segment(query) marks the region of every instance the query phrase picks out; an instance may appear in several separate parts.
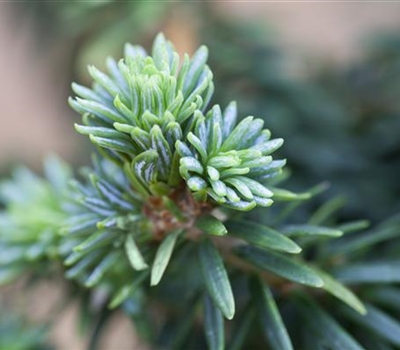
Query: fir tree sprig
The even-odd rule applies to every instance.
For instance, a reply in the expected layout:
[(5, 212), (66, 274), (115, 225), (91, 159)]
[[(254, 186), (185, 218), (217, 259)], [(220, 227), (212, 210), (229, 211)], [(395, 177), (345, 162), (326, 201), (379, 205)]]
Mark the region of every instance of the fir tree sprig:
[[(101, 306), (104, 310), (121, 306), (147, 334), (152, 327), (150, 305), (163, 304), (167, 317), (166, 327), (178, 323), (167, 335), (161, 330), (155, 342), (164, 348), (183, 349), (194, 345), (190, 341), (205, 341), (210, 349), (224, 349), (227, 342), (232, 349), (260, 346), (261, 332), (269, 349), (371, 349), (366, 339), (376, 346), (400, 345), (400, 324), (396, 319), (400, 294), (396, 285), (399, 281), (399, 219), (394, 218), (361, 235), (366, 226), (364, 221), (338, 225), (334, 218), (343, 201), (337, 197), (319, 208), (306, 220), (296, 221), (292, 214), (304, 201), (320, 193), (323, 185), (299, 195), (277, 187), (283, 178), (284, 161), (272, 159), (271, 154), (282, 145), (282, 139), (273, 139), (261, 120), (250, 116), (238, 122), (235, 103), (230, 103), (223, 112), (218, 105), (207, 107), (213, 91), (212, 74), (206, 64), (207, 50), (202, 47), (191, 60), (186, 57), (181, 67), (171, 44), (161, 35), (156, 38), (151, 58), (142, 48), (127, 45), (124, 59), (118, 63), (108, 60), (110, 76), (90, 68), (95, 83), (91, 90), (74, 84), (74, 90), (81, 97), (69, 102), (82, 115), (83, 125), (76, 126), (78, 131), (89, 136), (100, 152), (90, 167), (84, 169), (79, 180), (68, 181), (72, 176), (68, 168), (54, 161), (47, 167), (47, 182), (25, 172), (17, 173), (13, 181), (4, 182), (0, 190), (6, 207), (0, 223), (0, 245), (11, 254), (0, 257), (0, 274), (18, 266), (18, 274), (38, 266), (27, 261), (47, 264), (63, 262), (66, 277), (83, 287), (106, 293)], [(263, 216), (262, 223), (247, 212), (257, 206)], [(204, 335), (197, 333), (195, 317), (200, 312)], [(26, 215), (27, 206), (35, 206), (34, 215)], [(376, 247), (385, 250), (386, 258), (380, 257)], [(286, 202), (267, 208), (280, 199)], [(234, 321), (225, 324), (224, 318)]]
[(235, 103), (231, 103), (223, 113), (218, 105), (205, 112), (214, 90), (211, 71), (206, 63), (208, 53), (206, 47), (201, 47), (190, 60), (186, 55), (180, 69), (178, 55), (163, 36), (159, 35), (155, 41), (152, 52), (152, 56), (148, 56), (143, 48), (126, 45), (124, 59), (117, 64), (113, 59), (108, 60), (109, 76), (90, 66), (89, 70), (95, 82), (93, 90), (74, 84), (73, 89), (80, 97), (70, 100), (71, 106), (83, 115), (84, 125), (75, 125), (78, 131), (89, 136), (93, 143), (114, 160), (123, 165), (137, 191), (145, 197), (167, 194), (184, 180), (196, 199), (206, 201), (208, 196), (221, 205), (240, 210), (250, 210), (257, 205), (268, 206), (272, 204), (273, 193), (262, 183), (278, 174), (285, 161), (273, 161), (271, 154), (282, 145), (282, 139), (271, 140), (269, 131), (263, 128), (263, 120), (249, 117), (238, 123)]

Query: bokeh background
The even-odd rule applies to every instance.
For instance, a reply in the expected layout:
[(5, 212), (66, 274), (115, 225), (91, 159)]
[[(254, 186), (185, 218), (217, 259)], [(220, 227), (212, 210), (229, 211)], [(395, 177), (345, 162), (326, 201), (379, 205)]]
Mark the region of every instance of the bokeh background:
[[(107, 55), (119, 57), (126, 41), (148, 47), (157, 33), (162, 30), (180, 52), (193, 53), (200, 43), (210, 47), (210, 65), (215, 74), (216, 90), (214, 101), (223, 104), (237, 99), (241, 115), (262, 117), (275, 136), (286, 138), (281, 154), (286, 157), (293, 176), (289, 183), (293, 189), (300, 190), (325, 180), (333, 183), (325, 197), (339, 196), (345, 205), (341, 215), (346, 219), (365, 218), (377, 223), (400, 209), (400, 7), (400, 3), (322, 2), (268, 2), (226, 1), (194, 2), (142, 1), (121, 2), (110, 1), (36, 1), (0, 2), (0, 174), (6, 176), (14, 164), (23, 163), (40, 172), (43, 157), (50, 153), (56, 153), (76, 166), (87, 163), (91, 147), (86, 140), (75, 133), (72, 124), (79, 119), (67, 105), (71, 81), (90, 84), (86, 68), (89, 63), (103, 68)], [(0, 324), (0, 349), (11, 349), (4, 334), (24, 334), (31, 345), (38, 339), (38, 347), (45, 331), (47, 342), (58, 349), (84, 349), (87, 339), (79, 331), (79, 305), (72, 303), (59, 315), (57, 307), (64, 299), (62, 281), (49, 281), (34, 286), (28, 294), (21, 291), (23, 282), (2, 290)], [(135, 336), (128, 320), (118, 316), (102, 338), (102, 349), (146, 349)], [(51, 329), (34, 328), (31, 334), (25, 330), (26, 322), (35, 324), (53, 317)], [(3, 320), (6, 310), (16, 310), (17, 318), (12, 324)]]

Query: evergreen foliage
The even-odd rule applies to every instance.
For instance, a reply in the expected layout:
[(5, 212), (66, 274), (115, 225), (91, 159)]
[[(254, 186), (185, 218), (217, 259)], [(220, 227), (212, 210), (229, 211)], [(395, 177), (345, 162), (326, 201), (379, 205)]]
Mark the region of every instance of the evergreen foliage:
[(127, 45), (123, 60), (108, 59), (108, 74), (91, 67), (90, 72), (95, 84), (90, 88), (74, 84), (73, 89), (77, 97), (69, 99), (71, 106), (82, 115), (82, 125), (76, 125), (77, 131), (88, 136), (98, 150), (91, 167), (85, 168), (75, 180), (67, 165), (52, 158), (46, 165), (46, 179), (41, 179), (26, 170), (17, 171), (12, 178), (1, 185), (0, 194), (5, 206), (0, 223), (0, 242), (2, 251), (9, 252), (0, 258), (0, 270), (4, 284), (26, 272), (41, 274), (44, 266), (52, 267), (80, 288), (92, 290), (91, 298), (99, 291), (106, 294), (101, 306), (103, 319), (112, 313), (106, 310), (121, 307), (134, 321), (139, 333), (155, 347), (173, 349), (203, 348), (216, 349), (361, 349), (394, 348), (400, 346), (399, 298), (400, 222), (398, 216), (366, 231), (368, 223), (364, 221), (341, 223), (336, 219), (342, 201), (337, 196), (299, 220), (293, 213), (326, 189), (323, 183), (304, 193), (297, 194), (283, 188), (287, 175), (284, 161), (271, 157), (282, 144), (282, 139), (273, 139), (261, 119), (250, 117), (239, 120), (235, 104), (208, 106), (214, 90), (211, 71), (207, 64), (207, 49), (203, 46), (190, 58), (185, 56), (181, 65), (172, 45), (161, 34), (155, 40), (151, 56), (141, 47)]
[(209, 11), (205, 14), (210, 24), (201, 28), (202, 39), (213, 53), (211, 63), (217, 84), (216, 99), (223, 102), (235, 98), (244, 113), (255, 114), (265, 119), (272, 130), (285, 140), (285, 155), (290, 161), (290, 168), (297, 174), (290, 179), (290, 184), (296, 188), (328, 180), (333, 186), (320, 198), (319, 203), (335, 195), (346, 195), (346, 205), (340, 216), (346, 218), (366, 217), (377, 223), (400, 210), (398, 198), (400, 191), (398, 177), (400, 173), (398, 132), (400, 123), (400, 113), (397, 96), (400, 87), (398, 63), (400, 58), (399, 32), (387, 33), (376, 33), (365, 38), (366, 43), (362, 57), (346, 65), (335, 66), (331, 63), (318, 60), (310, 56), (309, 67), (300, 67), (301, 72), (305, 71), (305, 77), (293, 77), (293, 62), (266, 29), (254, 24), (232, 22)]

